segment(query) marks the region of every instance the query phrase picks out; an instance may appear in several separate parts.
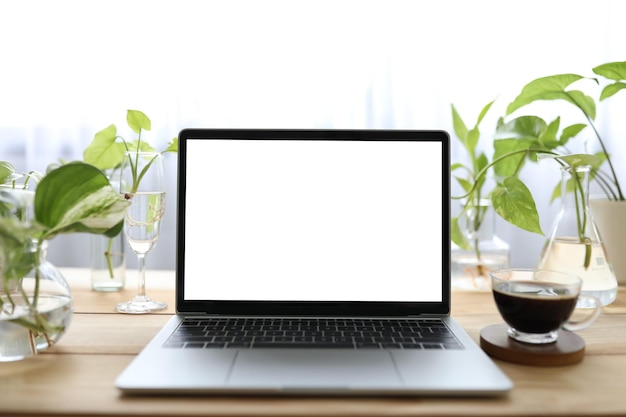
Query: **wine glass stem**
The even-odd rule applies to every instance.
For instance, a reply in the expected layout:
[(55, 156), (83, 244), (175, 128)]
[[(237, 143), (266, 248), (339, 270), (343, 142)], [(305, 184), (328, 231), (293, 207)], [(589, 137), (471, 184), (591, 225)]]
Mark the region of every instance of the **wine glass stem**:
[(137, 297), (145, 298), (146, 296), (145, 283), (146, 261), (145, 262), (146, 254), (144, 253), (137, 253), (138, 265), (138, 284)]

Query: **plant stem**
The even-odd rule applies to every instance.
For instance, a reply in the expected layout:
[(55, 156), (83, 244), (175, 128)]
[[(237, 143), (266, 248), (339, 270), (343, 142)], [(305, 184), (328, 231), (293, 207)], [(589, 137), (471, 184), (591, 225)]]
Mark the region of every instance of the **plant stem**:
[(113, 239), (115, 238), (109, 238), (107, 248), (105, 252), (105, 257), (110, 277), (112, 280), (114, 277), (114, 273), (112, 259), (112, 253)]
[[(590, 238), (585, 236), (585, 232), (587, 224), (586, 195), (585, 190), (579, 176), (579, 172), (574, 167), (570, 167), (569, 170), (575, 183), (574, 196), (574, 203), (576, 212), (577, 224), (577, 230), (580, 243), (585, 245), (584, 266), (587, 270), (590, 265), (591, 261), (592, 243)], [(581, 175), (588, 175), (586, 172)]]
[(509, 152), (495, 159), (490, 163), (483, 168), (476, 176), (474, 183), (471, 189), (464, 194), (456, 197), (452, 196), (451, 199), (462, 199), (467, 198), (473, 194), (478, 189), (478, 185), (480, 181), (487, 173), (489, 169), (498, 163), (508, 158), (517, 154), (521, 154), (542, 153), (550, 155), (559, 156), (559, 154), (555, 152), (541, 148), (530, 148)]
[[(582, 107), (578, 105), (575, 99), (570, 96), (572, 103), (574, 103), (584, 115), (592, 129), (600, 145), (608, 163), (612, 178), (613, 185), (617, 191), (618, 199), (620, 201), (624, 201), (625, 199), (620, 186), (619, 181), (617, 176), (610, 156), (604, 142), (595, 126), (592, 119)], [(612, 196), (608, 196), (609, 198)], [(616, 194), (612, 193), (614, 195)]]
[(40, 266), (41, 247), (43, 243), (41, 240), (38, 240), (37, 243), (35, 255), (34, 272), (35, 270), (35, 286), (32, 307), (36, 310), (38, 302), (40, 287), (40, 282), (41, 278), (39, 265)]

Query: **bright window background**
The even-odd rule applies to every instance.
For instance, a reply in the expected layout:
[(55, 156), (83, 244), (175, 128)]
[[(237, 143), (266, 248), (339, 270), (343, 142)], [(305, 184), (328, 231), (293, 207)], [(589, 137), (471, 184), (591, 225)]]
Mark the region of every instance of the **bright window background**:
[[(147, 138), (161, 148), (183, 127), (441, 128), (451, 130), (450, 103), (454, 103), (469, 125), (473, 123), (483, 105), (495, 98), (499, 99), (483, 125), (483, 141), (488, 142), (497, 117), (525, 83), (540, 76), (569, 72), (592, 75), (591, 68), (602, 63), (626, 59), (626, 28), (619, 19), (626, 14), (626, 2), (615, 0), (576, 0), (302, 1), (115, 1), (23, 1), (0, 2), (0, 157), (13, 162), (20, 170), (42, 169), (59, 158), (78, 159), (96, 132), (114, 122), (122, 135), (133, 138), (125, 126), (125, 109), (141, 109), (153, 120), (153, 130)], [(170, 174), (168, 211), (161, 240), (147, 261), (150, 268), (174, 267), (174, 235), (175, 157), (169, 156), (167, 168)], [(598, 123), (618, 160), (626, 159), (623, 119), (626, 98), (617, 96), (602, 106)], [(560, 175), (555, 167), (547, 164), (526, 171), (538, 203), (546, 231), (557, 208), (548, 198)], [(498, 222), (499, 235), (511, 243), (514, 265), (534, 266), (543, 239)], [(88, 236), (59, 237), (51, 244), (50, 256), (57, 265), (88, 265)], [(462, 158), (458, 144), (453, 141), (453, 159)], [(618, 164), (619, 174), (626, 178), (626, 166)]]

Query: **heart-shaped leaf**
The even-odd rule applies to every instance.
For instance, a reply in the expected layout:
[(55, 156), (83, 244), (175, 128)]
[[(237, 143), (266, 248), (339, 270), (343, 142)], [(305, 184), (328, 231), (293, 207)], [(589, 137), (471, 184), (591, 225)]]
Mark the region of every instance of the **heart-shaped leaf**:
[(149, 118), (142, 112), (138, 110), (127, 110), (127, 121), (128, 125), (135, 133), (140, 134), (142, 129), (147, 131), (151, 130), (151, 122)]
[(529, 190), (522, 181), (515, 177), (508, 177), (501, 183), (496, 188), (493, 192), (491, 198), (493, 207), (498, 215), (508, 222), (522, 229), (543, 235), (535, 202)]
[(117, 127), (113, 124), (97, 132), (93, 140), (84, 151), (83, 158), (86, 163), (93, 165), (102, 170), (112, 169), (118, 166), (122, 161), (124, 153), (126, 149), (123, 143), (117, 141)]
[(36, 220), (47, 229), (44, 237), (48, 239), (60, 233), (85, 232), (111, 235), (122, 220), (129, 203), (120, 196), (111, 186), (108, 179), (97, 167), (81, 162), (74, 162), (60, 167), (47, 174), (38, 186), (35, 196), (34, 207)]

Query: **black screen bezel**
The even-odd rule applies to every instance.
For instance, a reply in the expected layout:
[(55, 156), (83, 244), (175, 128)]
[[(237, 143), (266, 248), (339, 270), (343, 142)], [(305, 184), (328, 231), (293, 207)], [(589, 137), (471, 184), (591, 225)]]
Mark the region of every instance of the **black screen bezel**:
[[(214, 315), (274, 316), (279, 315), (291, 316), (390, 317), (428, 315), (448, 315), (450, 310), (450, 154), (448, 133), (441, 130), (388, 130), (378, 129), (356, 130), (323, 129), (307, 130), (279, 129), (193, 129), (183, 129), (179, 134), (177, 179), (176, 254), (176, 310), (180, 313), (200, 313)], [(186, 158), (189, 140), (225, 140), (254, 140), (271, 139), (275, 140), (374, 141), (388, 140), (399, 141), (434, 141), (442, 144), (442, 179), (441, 206), (444, 211), (442, 218), (442, 269), (441, 302), (326, 302), (304, 301), (293, 302), (285, 301), (234, 301), (184, 300), (185, 235)]]

